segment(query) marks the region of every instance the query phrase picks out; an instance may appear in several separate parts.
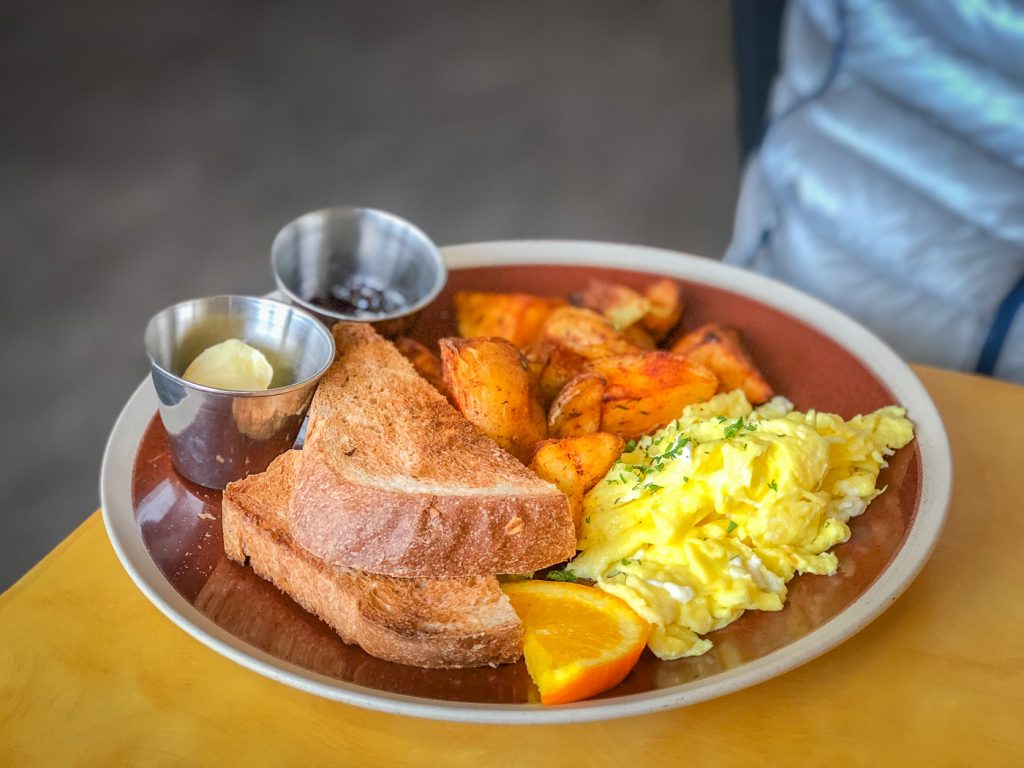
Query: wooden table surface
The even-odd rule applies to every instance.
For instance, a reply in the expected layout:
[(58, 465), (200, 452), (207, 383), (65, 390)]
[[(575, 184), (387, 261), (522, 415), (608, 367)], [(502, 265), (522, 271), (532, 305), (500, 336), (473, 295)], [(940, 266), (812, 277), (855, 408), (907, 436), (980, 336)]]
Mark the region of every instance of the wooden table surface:
[(920, 367), (916, 369), (945, 419), (954, 457), (954, 494), (948, 523), (932, 559), (904, 595), (873, 624), (825, 656), (754, 688), (683, 709), (603, 723), (539, 727), (448, 724), (375, 713), (316, 698), (265, 679), (217, 655), (173, 625), (134, 586), (114, 555), (97, 512), (0, 599), (0, 765), (543, 765), (664, 766), (726, 764), (829, 765), (1024, 765), (1024, 552), (1020, 551), (1024, 532), (1024, 442), (1019, 422), (1024, 413), (1024, 387)]

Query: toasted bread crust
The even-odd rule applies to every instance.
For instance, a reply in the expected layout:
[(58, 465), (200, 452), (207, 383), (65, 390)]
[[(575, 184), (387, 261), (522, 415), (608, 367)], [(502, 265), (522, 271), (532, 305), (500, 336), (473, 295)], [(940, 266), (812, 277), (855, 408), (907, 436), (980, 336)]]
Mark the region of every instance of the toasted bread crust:
[(494, 576), (453, 579), (404, 579), (370, 574), (344, 567), (330, 566), (295, 545), (290, 536), (288, 500), (302, 457), (294, 450), (278, 458), (265, 473), (231, 484), (224, 493), (222, 511), (225, 553), (235, 562), (248, 563), (258, 575), (269, 581), (336, 630), (345, 642), (358, 644), (370, 654), (386, 660), (423, 667), (453, 668), (512, 662), (521, 656), (522, 627)]
[(394, 576), (450, 577), (532, 571), (569, 559), (575, 554), (575, 536), (567, 499), (552, 484), (547, 484), (475, 428), (415, 372), (411, 364), (391, 345), (365, 324), (339, 324), (333, 329), (339, 356), (318, 387), (310, 411), (310, 425), (304, 451), (310, 456), (297, 487), (290, 533), (297, 544), (329, 563)]
[(376, 489), (339, 477), (321, 461), (309, 457), (298, 485), (296, 519), (307, 522), (299, 544), (328, 562), (390, 576), (445, 578), (502, 573), (527, 573), (568, 559), (576, 553), (573, 536), (557, 536), (561, 530), (551, 522), (562, 520), (568, 510), (566, 496), (481, 494), (448, 495)]

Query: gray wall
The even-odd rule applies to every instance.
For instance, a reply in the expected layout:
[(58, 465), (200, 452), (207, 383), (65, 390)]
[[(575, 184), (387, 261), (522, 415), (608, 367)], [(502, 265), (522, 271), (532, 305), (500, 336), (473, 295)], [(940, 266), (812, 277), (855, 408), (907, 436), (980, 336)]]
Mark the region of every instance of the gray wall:
[(357, 203), (390, 209), (420, 224), (440, 245), (486, 239), (553, 237), (628, 241), (718, 256), (727, 244), (738, 179), (728, 8), (727, 2), (534, 1), (258, 3), (254, 2), (94, 3), (19, 0), (0, 9), (0, 226), (4, 271), (0, 333), (5, 411), (0, 479), (0, 589), (12, 583), (95, 509), (102, 446), (120, 407), (145, 373), (141, 331), (150, 314), (175, 300), (218, 292), (269, 291), (268, 248), (276, 229), (301, 212), (331, 204)]

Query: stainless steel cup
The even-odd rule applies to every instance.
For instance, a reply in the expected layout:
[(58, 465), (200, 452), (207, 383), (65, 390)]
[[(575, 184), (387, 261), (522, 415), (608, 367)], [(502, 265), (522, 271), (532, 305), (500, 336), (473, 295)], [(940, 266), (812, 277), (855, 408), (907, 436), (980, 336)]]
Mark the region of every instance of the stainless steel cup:
[[(334, 359), (335, 348), (332, 335), (319, 320), (303, 310), (275, 300), (240, 296), (217, 296), (182, 302), (160, 312), (151, 319), (145, 331), (145, 345), (151, 364), (151, 375), (159, 400), (159, 413), (169, 436), (172, 463), (182, 476), (203, 486), (218, 489), (249, 474), (263, 471), (276, 456), (293, 446), (317, 383)], [(262, 391), (230, 391), (205, 386), (181, 379), (181, 374), (204, 349), (230, 338), (239, 338), (264, 352), (275, 371), (270, 389)]]
[[(329, 325), (339, 321), (370, 322), (383, 336), (394, 336), (407, 330), (418, 312), (437, 297), (447, 281), (447, 272), (439, 251), (429, 238), (412, 224), (394, 215), (374, 209), (353, 207), (338, 207), (316, 211), (302, 216), (284, 227), (275, 238), (271, 252), (272, 267), (278, 289), (287, 299), (317, 315)], [(365, 279), (381, 288), (397, 292), (402, 298), (404, 306), (399, 310), (384, 314), (371, 315), (333, 311), (313, 303), (313, 299), (330, 295), (333, 290), (352, 277)]]

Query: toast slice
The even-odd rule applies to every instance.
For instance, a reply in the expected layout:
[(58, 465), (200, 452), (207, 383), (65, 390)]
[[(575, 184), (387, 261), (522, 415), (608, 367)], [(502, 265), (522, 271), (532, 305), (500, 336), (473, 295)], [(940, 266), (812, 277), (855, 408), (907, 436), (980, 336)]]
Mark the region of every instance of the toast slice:
[(411, 363), (367, 324), (336, 324), (333, 329), (338, 357), (319, 385), (310, 408), (304, 467), (299, 479), (290, 527), (295, 543), (329, 563), (392, 576), (441, 578), (531, 572), (566, 560), (575, 555), (574, 526), (566, 497), (481, 433), (415, 371)]
[(399, 578), (369, 574), (348, 568), (329, 565), (294, 544), (291, 535), (294, 490), (304, 462), (303, 451), (290, 451), (277, 458), (265, 472), (230, 484), (223, 494), (222, 519), (225, 552), (230, 559), (243, 564), (248, 563), (258, 575), (274, 584), (308, 611), (325, 621), (348, 643), (357, 644), (373, 656), (402, 664), (440, 668), (470, 667), (515, 661), (522, 653), (522, 625), (493, 575), (451, 579)]

